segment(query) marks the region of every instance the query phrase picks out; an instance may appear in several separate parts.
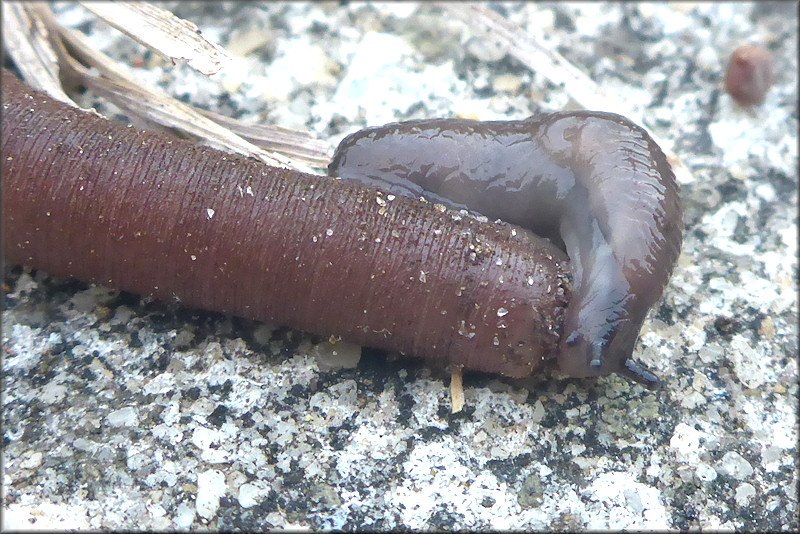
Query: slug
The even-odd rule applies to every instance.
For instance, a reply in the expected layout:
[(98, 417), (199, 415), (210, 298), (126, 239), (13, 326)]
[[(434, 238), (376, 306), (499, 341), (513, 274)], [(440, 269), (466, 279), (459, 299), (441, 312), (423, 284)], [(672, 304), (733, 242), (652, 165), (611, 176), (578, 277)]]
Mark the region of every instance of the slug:
[(569, 296), (569, 263), (565, 254), (551, 243), (511, 224), (489, 222), (352, 182), (278, 168), (158, 133), (139, 130), (57, 102), (2, 70), (2, 196), (3, 252), (7, 263), (26, 265), (60, 277), (70, 277), (164, 300), (288, 326), (324, 336), (337, 336), (354, 343), (426, 358), (442, 358), (454, 366), (519, 378), (538, 372), (555, 354)]
[(399, 194), (419, 196), (454, 207), (466, 207), (484, 215), (522, 226), (555, 241), (570, 257), (573, 293), (566, 312), (564, 330), (557, 360), (560, 370), (571, 376), (604, 376), (615, 372), (654, 389), (659, 380), (632, 360), (634, 346), (648, 310), (660, 297), (679, 256), (682, 239), (682, 210), (674, 174), (663, 152), (645, 130), (618, 114), (586, 111), (549, 113), (524, 120), (483, 122), (459, 119), (416, 120), (368, 128), (350, 135), (341, 141), (327, 170), (331, 176), (387, 188)]

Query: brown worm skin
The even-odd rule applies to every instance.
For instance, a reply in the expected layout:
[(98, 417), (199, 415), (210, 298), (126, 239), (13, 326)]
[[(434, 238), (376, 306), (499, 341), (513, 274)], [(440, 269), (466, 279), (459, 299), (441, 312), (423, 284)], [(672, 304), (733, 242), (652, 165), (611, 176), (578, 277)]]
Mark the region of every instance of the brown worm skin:
[(587, 111), (547, 113), (519, 121), (482, 122), (460, 119), (432, 119), (395, 123), (366, 129), (346, 137), (338, 146), (328, 170), (330, 175), (387, 188), (398, 193), (424, 197), (456, 207), (464, 206), (490, 217), (517, 224), (559, 242), (570, 256), (574, 290), (567, 312), (558, 363), (561, 370), (572, 376), (601, 376), (616, 372), (652, 388), (657, 386), (657, 378), (634, 362), (632, 353), (648, 309), (660, 298), (680, 253), (683, 224), (678, 187), (672, 170), (663, 152), (645, 130), (618, 114)]
[(259, 320), (266, 320), (325, 336), (334, 335), (359, 344), (427, 358), (441, 358), (458, 367), (519, 377), (530, 375), (555, 354), (569, 292), (566, 255), (548, 242), (512, 225), (488, 223), (413, 199), (348, 182), (281, 169), (157, 133), (138, 130), (59, 103), (3, 71), (2, 171), (3, 249), (6, 263), (27, 265), (60, 277), (70, 277), (164, 300)]

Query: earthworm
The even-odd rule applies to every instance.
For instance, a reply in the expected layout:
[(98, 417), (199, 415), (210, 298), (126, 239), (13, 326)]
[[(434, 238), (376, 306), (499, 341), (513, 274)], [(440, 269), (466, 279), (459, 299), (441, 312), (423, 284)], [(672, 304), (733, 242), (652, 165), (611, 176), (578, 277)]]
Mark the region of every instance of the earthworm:
[(555, 354), (569, 296), (569, 261), (555, 245), (513, 225), (488, 221), (356, 183), (279, 168), (155, 132), (142, 131), (57, 102), (3, 71), (2, 196), (3, 250), (7, 263), (26, 265), (60, 277), (70, 277), (164, 300), (259, 320), (267, 320), (323, 336), (336, 336), (359, 344), (427, 358), (441, 358), (457, 367), (520, 377), (539, 371)]
[(327, 172), (331, 175), (466, 209), (521, 226), (548, 237), (565, 249), (571, 261), (573, 294), (566, 313), (564, 331), (557, 360), (560, 369), (571, 376), (599, 376), (617, 372), (649, 387), (655, 387), (658, 379), (633, 361), (632, 353), (648, 309), (661, 297), (679, 255), (682, 239), (682, 211), (675, 176), (663, 152), (645, 130), (618, 114), (584, 111), (543, 114), (525, 120), (480, 122), (466, 119), (436, 119), (409, 121), (368, 128), (347, 136), (338, 146)]

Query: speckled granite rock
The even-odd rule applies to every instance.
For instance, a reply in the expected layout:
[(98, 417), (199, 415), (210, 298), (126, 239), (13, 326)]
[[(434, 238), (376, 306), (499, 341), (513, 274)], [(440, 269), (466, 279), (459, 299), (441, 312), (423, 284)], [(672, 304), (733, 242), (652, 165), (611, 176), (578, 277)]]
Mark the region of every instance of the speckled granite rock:
[[(466, 411), (450, 415), (447, 376), (441, 369), (367, 350), (353, 369), (354, 346), (335, 346), (296, 331), (139, 298), (12, 267), (6, 268), (3, 320), (3, 397), (4, 523), (5, 528), (290, 529), (420, 528), (431, 529), (798, 529), (797, 476), (797, 11), (793, 4), (526, 4), (498, 8), (512, 21), (550, 41), (558, 50), (629, 104), (644, 108), (650, 126), (678, 152), (695, 177), (682, 185), (686, 228), (683, 256), (666, 293), (645, 326), (636, 353), (664, 379), (664, 389), (653, 394), (619, 379), (567, 380), (548, 375), (515, 382), (477, 374), (465, 375)], [(168, 5), (220, 44), (251, 53), (211, 81), (182, 67), (170, 68), (73, 5), (59, 8), (61, 21), (91, 32), (93, 41), (120, 61), (144, 60), (139, 75), (198, 105), (239, 117), (309, 130), (334, 145), (349, 131), (391, 120), (458, 114), (484, 119), (515, 118), (568, 106), (566, 94), (434, 8), (405, 4), (251, 4), (181, 3)], [(728, 53), (741, 43), (765, 44), (774, 57), (778, 79), (762, 107), (740, 110), (720, 88)], [(82, 103), (114, 116), (116, 109), (84, 95)]]

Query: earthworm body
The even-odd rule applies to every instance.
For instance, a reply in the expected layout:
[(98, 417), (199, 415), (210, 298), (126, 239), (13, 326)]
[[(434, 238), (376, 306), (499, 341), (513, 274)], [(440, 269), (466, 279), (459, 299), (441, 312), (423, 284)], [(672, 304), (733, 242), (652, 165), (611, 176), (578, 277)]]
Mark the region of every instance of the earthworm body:
[(565, 327), (557, 360), (560, 369), (571, 376), (599, 376), (617, 372), (649, 387), (657, 386), (657, 378), (634, 362), (632, 352), (648, 310), (659, 299), (679, 256), (682, 239), (682, 211), (675, 177), (665, 155), (645, 130), (620, 115), (587, 111), (550, 113), (518, 121), (481, 122), (461, 119), (416, 120), (369, 128), (346, 137), (339, 145), (327, 172), (331, 175), (446, 204), (452, 208), (465, 208), (524, 227), (551, 239), (565, 249), (571, 261), (573, 295), (566, 312)]
[(325, 336), (334, 335), (359, 344), (430, 358), (442, 358), (455, 366), (518, 377), (530, 375), (555, 356), (569, 296), (569, 260), (552, 242), (510, 224), (494, 223), (357, 183), (282, 169), (155, 132), (141, 131), (62, 104), (29, 87), (4, 69), (2, 81), (2, 195), (3, 251), (7, 263), (27, 265), (60, 277), (71, 277), (165, 300), (289, 326)]

